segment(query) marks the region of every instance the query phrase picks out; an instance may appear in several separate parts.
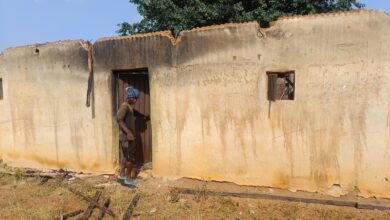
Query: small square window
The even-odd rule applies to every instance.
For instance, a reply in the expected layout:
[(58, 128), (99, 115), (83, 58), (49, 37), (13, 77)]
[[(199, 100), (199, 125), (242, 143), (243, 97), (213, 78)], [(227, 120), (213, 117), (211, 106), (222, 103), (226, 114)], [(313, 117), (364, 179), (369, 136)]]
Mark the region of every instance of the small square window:
[(0, 80), (0, 100), (3, 100), (3, 82), (1, 77)]
[(289, 71), (285, 72), (267, 72), (268, 80), (268, 100), (270, 101), (283, 100), (294, 100), (295, 92), (295, 72), (293, 71)]

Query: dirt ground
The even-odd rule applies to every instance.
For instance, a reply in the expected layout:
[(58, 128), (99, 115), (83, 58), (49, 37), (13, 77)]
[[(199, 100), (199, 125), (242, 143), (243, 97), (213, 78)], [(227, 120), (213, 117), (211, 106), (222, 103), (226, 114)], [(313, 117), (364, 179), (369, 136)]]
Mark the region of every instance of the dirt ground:
[[(112, 176), (91, 176), (87, 175), (65, 179), (51, 179), (43, 183), (41, 177), (26, 177), (19, 171), (16, 175), (0, 174), (0, 219), (59, 219), (59, 215), (80, 209), (86, 210), (89, 204), (69, 191), (68, 187), (76, 189), (91, 197), (99, 190), (103, 193), (99, 201), (101, 205), (106, 197), (111, 197), (110, 209), (121, 219), (132, 198), (136, 193), (140, 193), (140, 200), (134, 211), (132, 219), (268, 219), (272, 220), (281, 219), (390, 219), (390, 211), (365, 210), (353, 208), (293, 202), (277, 201), (273, 200), (245, 199), (233, 197), (225, 197), (209, 194), (205, 188), (196, 189), (198, 193), (194, 195), (183, 195), (169, 187), (170, 181), (150, 177), (138, 180), (138, 189), (130, 189), (117, 184)], [(95, 209), (94, 213), (95, 219), (99, 209)], [(104, 219), (114, 219), (106, 215)]]

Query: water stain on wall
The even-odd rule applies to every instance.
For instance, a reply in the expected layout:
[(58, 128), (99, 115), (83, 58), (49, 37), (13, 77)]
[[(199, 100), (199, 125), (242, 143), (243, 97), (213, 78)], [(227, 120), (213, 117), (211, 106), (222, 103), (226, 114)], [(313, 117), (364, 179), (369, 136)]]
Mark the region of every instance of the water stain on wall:
[[(367, 74), (367, 65), (359, 63), (330, 66), (322, 66), (313, 73), (318, 79), (314, 81), (307, 77), (310, 83), (305, 85), (302, 90), (306, 87), (313, 88), (317, 87), (325, 90), (325, 99), (318, 98), (321, 94), (313, 97), (300, 94), (302, 100), (298, 103), (290, 103), (286, 101), (280, 101), (275, 103), (271, 112), (271, 126), (274, 137), (283, 139), (283, 144), (286, 149), (286, 158), (290, 165), (290, 173), (281, 173), (275, 177), (275, 185), (284, 186), (290, 180), (306, 176), (314, 180), (318, 189), (329, 187), (333, 184), (339, 184), (341, 180), (340, 160), (345, 166), (348, 158), (341, 158), (341, 148), (352, 147), (353, 156), (353, 182), (350, 187), (359, 187), (362, 173), (363, 156), (367, 148), (367, 111), (371, 104), (376, 102), (371, 97), (370, 93), (379, 94), (386, 85), (377, 82), (376, 77)], [(310, 160), (310, 172), (305, 174), (299, 165), (297, 171), (294, 163), (301, 163), (307, 155)], [(328, 81), (333, 81), (331, 90), (326, 89)], [(303, 154), (294, 157), (299, 149), (303, 149)], [(308, 155), (304, 149), (309, 149)], [(327, 79), (322, 79), (318, 77), (327, 77)], [(344, 142), (349, 139), (353, 142)], [(295, 172), (300, 172), (297, 177)], [(365, 83), (359, 83), (362, 79)], [(275, 142), (274, 148), (278, 146)], [(344, 144), (351, 144), (349, 147)], [(361, 92), (367, 90), (371, 92)]]
[[(239, 173), (243, 175), (248, 171), (248, 149), (252, 149), (253, 155), (257, 155), (256, 150), (257, 146), (257, 136), (255, 128), (255, 124), (259, 117), (259, 112), (258, 108), (259, 96), (258, 92), (253, 93), (253, 91), (259, 91), (258, 86), (259, 76), (250, 74), (247, 69), (250, 68), (256, 68), (257, 63), (246, 63), (239, 66), (227, 64), (201, 65), (192, 65), (178, 68), (178, 82), (180, 90), (177, 93), (180, 98), (176, 99), (176, 115), (178, 122), (177, 126), (178, 148), (181, 149), (182, 130), (187, 122), (186, 118), (191, 120), (192, 125), (187, 126), (193, 126), (194, 119), (199, 118), (200, 125), (202, 134), (202, 150), (197, 149), (197, 155), (193, 156), (195, 160), (203, 161), (207, 158), (212, 157), (211, 152), (216, 152), (216, 147), (220, 149), (223, 165), (219, 169), (218, 174), (225, 175), (230, 172)], [(232, 170), (225, 164), (228, 158), (226, 156), (230, 154), (231, 150), (236, 151), (239, 159)], [(188, 106), (194, 107), (193, 103), (199, 104), (199, 115), (190, 115)], [(212, 133), (217, 133), (219, 136), (219, 146), (210, 145), (207, 143), (214, 143)], [(204, 176), (214, 175), (215, 171), (204, 169)], [(223, 69), (223, 76), (219, 76)], [(226, 94), (222, 97), (219, 95), (222, 93)], [(253, 138), (248, 138), (248, 133)], [(249, 107), (252, 103), (255, 106)], [(247, 84), (247, 86), (242, 86), (242, 84)], [(216, 131), (211, 130), (216, 127)], [(191, 105), (188, 101), (192, 101)]]

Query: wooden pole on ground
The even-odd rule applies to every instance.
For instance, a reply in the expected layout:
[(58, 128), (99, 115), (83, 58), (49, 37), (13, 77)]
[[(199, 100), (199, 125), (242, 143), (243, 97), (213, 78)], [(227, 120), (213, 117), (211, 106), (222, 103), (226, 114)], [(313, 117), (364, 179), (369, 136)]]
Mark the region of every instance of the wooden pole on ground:
[[(92, 214), (94, 207), (95, 209), (95, 204), (90, 203), (85, 213), (84, 214), (80, 219), (84, 220), (88, 220)], [(94, 198), (92, 199), (97, 202), (98, 202), (100, 197), (102, 193), (101, 191), (97, 191), (95, 194)]]
[[(96, 208), (101, 209), (102, 209), (104, 208), (97, 203), (97, 202), (81, 193), (81, 192), (78, 191), (69, 187), (68, 186), (68, 190), (77, 195), (91, 204), (94, 204)], [(117, 217), (116, 216), (113, 212), (112, 210), (108, 209), (107, 208), (106, 212), (113, 217)]]
[(131, 219), (133, 211), (137, 204), (140, 198), (140, 195), (137, 193), (133, 198), (128, 208), (124, 214), (122, 220), (127, 220)]
[(105, 213), (109, 206), (110, 202), (110, 198), (108, 198), (104, 201), (103, 208), (104, 209), (101, 209), (97, 218), (97, 220), (102, 220), (105, 214)]
[(82, 210), (79, 210), (65, 214), (63, 214), (60, 216), (60, 220), (63, 220), (74, 217), (82, 213), (84, 211)]

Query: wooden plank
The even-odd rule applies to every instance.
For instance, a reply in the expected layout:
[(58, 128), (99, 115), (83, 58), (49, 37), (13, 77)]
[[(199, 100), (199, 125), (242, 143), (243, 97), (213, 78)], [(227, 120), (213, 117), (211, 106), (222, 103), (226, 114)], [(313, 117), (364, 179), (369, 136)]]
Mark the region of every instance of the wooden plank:
[(360, 209), (378, 210), (390, 210), (390, 204), (384, 204), (372, 203), (374, 202), (370, 203), (368, 202), (366, 203), (358, 202), (357, 204), (357, 208)]
[(130, 203), (128, 208), (124, 214), (122, 220), (127, 220), (131, 219), (134, 209), (136, 206), (140, 198), (140, 195), (137, 193), (133, 198), (131, 202)]
[[(314, 198), (302, 197), (290, 196), (278, 195), (263, 193), (251, 193), (231, 192), (209, 191), (207, 192), (211, 195), (229, 196), (242, 198), (261, 199), (278, 200), (296, 202), (309, 203), (313, 203), (317, 204), (338, 206), (353, 207), (360, 209), (379, 210), (390, 210), (390, 203), (377, 202), (373, 201), (365, 201), (365, 202), (354, 200), (340, 198), (336, 198), (332, 199), (332, 198), (327, 199), (323, 198)], [(199, 191), (193, 189), (187, 188), (182, 188), (174, 187), (179, 193), (196, 195), (199, 194)]]
[[(89, 204), (89, 205), (86, 211), (80, 219), (84, 220), (88, 220), (92, 214), (94, 207), (95, 209), (95, 204)], [(95, 194), (94, 198), (92, 199), (97, 202), (98, 202), (100, 197), (102, 193), (101, 191), (97, 191)]]
[(151, 112), (150, 93), (149, 80), (149, 76), (148, 74), (144, 76), (145, 84), (145, 94), (144, 98), (145, 106), (145, 110), (144, 114), (147, 116), (149, 116), (149, 120), (145, 121), (147, 129), (146, 128), (145, 137), (145, 157), (144, 161), (145, 163), (153, 161), (152, 160), (152, 151), (151, 147), (152, 147), (151, 139), (151, 135), (152, 131), (150, 119)]
[(41, 177), (41, 179), (39, 185), (43, 185), (47, 182), (49, 182), (47, 181), (51, 178), (45, 177)]
[(108, 209), (110, 202), (110, 198), (106, 198), (108, 199), (105, 199), (103, 206), (103, 209), (101, 209), (98, 215), (97, 220), (101, 220), (103, 219), (107, 209)]
[(273, 74), (268, 74), (268, 100), (271, 101), (275, 101), (276, 99), (276, 91), (277, 77), (278, 79), (277, 74), (275, 74), (271, 73)]
[[(296, 197), (290, 196), (276, 195), (256, 193), (226, 192), (212, 191), (208, 191), (211, 195), (228, 196), (243, 198), (260, 199), (278, 200), (287, 201), (297, 202), (310, 203), (340, 206), (353, 207), (357, 207), (358, 205), (356, 201), (345, 200), (341, 199), (330, 199), (308, 198)], [(187, 188), (182, 188), (172, 187), (174, 188), (180, 193), (186, 194), (190, 194), (195, 195), (199, 193), (198, 191), (193, 189)]]
[[(103, 209), (103, 207), (101, 206), (96, 202), (92, 199), (86, 196), (82, 193), (72, 188), (68, 187), (68, 190), (76, 195), (77, 195), (88, 202), (95, 205), (95, 207), (99, 209)], [(112, 210), (108, 209), (107, 208), (106, 212), (113, 217), (117, 217), (116, 216)]]
[(11, 171), (1, 170), (0, 171), (1, 174), (12, 175), (20, 175), (26, 177), (35, 177), (48, 178), (52, 179), (60, 177), (60, 174), (56, 173), (40, 173), (42, 172), (31, 173), (21, 172), (19, 173)]
[(82, 213), (84, 211), (82, 210), (78, 210), (73, 212), (72, 212), (65, 214), (64, 214), (60, 216), (60, 220), (63, 220), (74, 217)]

